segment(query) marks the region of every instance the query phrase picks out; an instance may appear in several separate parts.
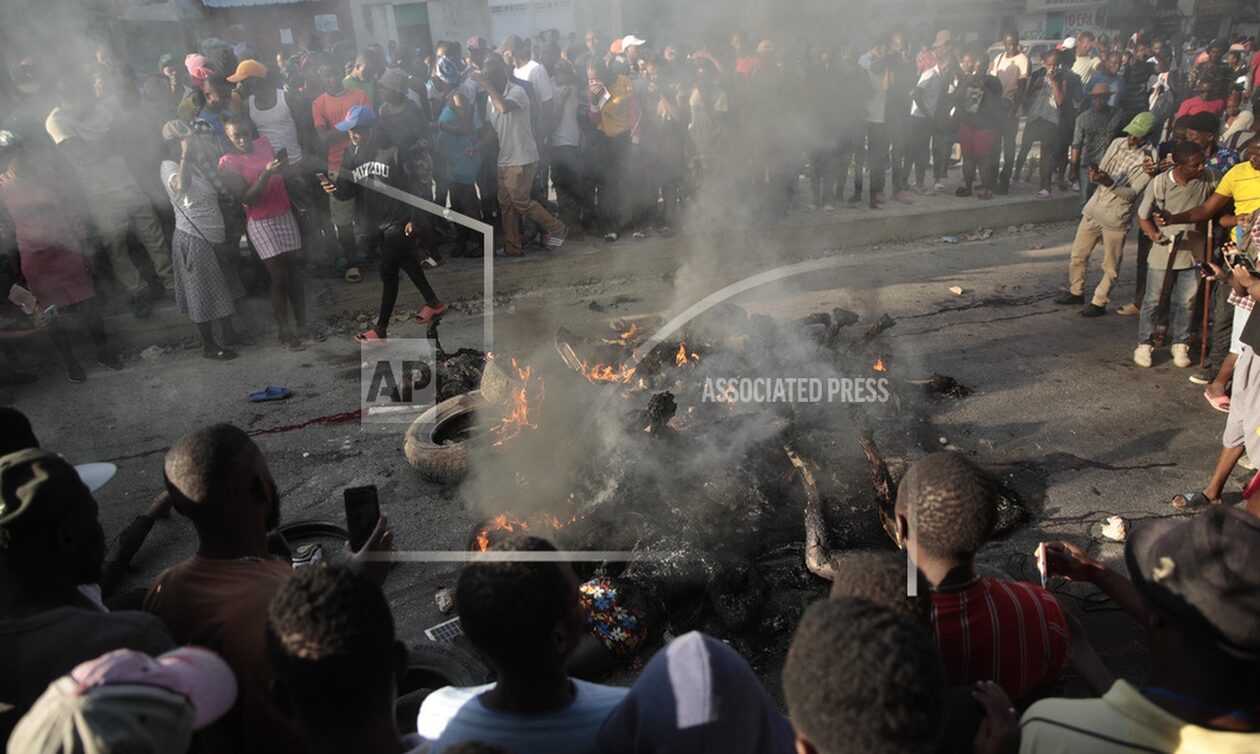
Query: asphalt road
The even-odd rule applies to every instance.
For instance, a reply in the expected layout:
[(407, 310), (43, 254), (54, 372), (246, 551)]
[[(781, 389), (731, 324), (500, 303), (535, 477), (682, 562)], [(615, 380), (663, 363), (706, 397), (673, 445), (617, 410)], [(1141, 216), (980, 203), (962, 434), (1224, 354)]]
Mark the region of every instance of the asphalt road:
[[(559, 325), (579, 333), (607, 335), (610, 318), (679, 313), (714, 291), (757, 273), (777, 279), (730, 298), (748, 310), (786, 319), (843, 306), (863, 316), (859, 329), (886, 312), (897, 324), (872, 343), (870, 354), (884, 356), (891, 380), (914, 380), (939, 371), (975, 390), (969, 397), (933, 403), (930, 432), (937, 445), (972, 453), (982, 462), (1022, 470), (1019, 486), (1033, 517), (1030, 525), (985, 550), (982, 562), (1025, 577), (1032, 576), (1030, 554), (1039, 540), (1065, 538), (1084, 543), (1113, 566), (1122, 567), (1122, 547), (1091, 540), (1089, 527), (1112, 513), (1136, 520), (1173, 513), (1167, 502), (1176, 493), (1199, 489), (1214, 463), (1224, 416), (1211, 409), (1164, 351), (1149, 370), (1131, 362), (1137, 318), (1083, 319), (1049, 301), (1065, 281), (1073, 225), (1058, 224), (1010, 234), (997, 222), (993, 238), (949, 244), (936, 240), (882, 247), (847, 248), (822, 255), (826, 262), (783, 274), (752, 249), (726, 255), (680, 245), (683, 270), (663, 276), (645, 268), (633, 276), (518, 294), (496, 308), (496, 351), (541, 359)], [(182, 432), (223, 420), (255, 431), (280, 488), (284, 519), (342, 519), (342, 488), (376, 483), (401, 549), (462, 549), (479, 515), (469, 510), (459, 488), (443, 488), (419, 480), (403, 459), (403, 431), (369, 432), (345, 416), (359, 406), (359, 347), (339, 336), (297, 354), (268, 344), (249, 347), (230, 364), (204, 361), (197, 350), (176, 350), (152, 361), (130, 360), (121, 373), (94, 368), (83, 386), (66, 383), (54, 359), (45, 358), (45, 380), (12, 390), (9, 400), (29, 415), (43, 444), (78, 462), (108, 460), (119, 464), (119, 475), (97, 494), (106, 532), (116, 533), (161, 490), (162, 453)], [(1080, 587), (1063, 588), (1065, 605), (1081, 614), (1104, 658), (1121, 674), (1138, 679), (1146, 665), (1133, 622)], [(404, 563), (395, 568), (386, 587), (404, 639), (419, 639), (424, 628), (444, 619), (433, 605), (434, 590), (453, 581), (451, 564)], [(157, 524), (135, 562), (128, 586), (141, 586), (195, 549), (195, 534), (177, 515)], [(449, 315), (440, 333), (445, 348), (481, 347), (481, 316)], [(287, 385), (295, 394), (284, 402), (252, 404), (245, 397), (267, 385)], [(1132, 296), (1132, 259), (1126, 260), (1117, 297)], [(911, 459), (927, 451), (928, 441), (896, 451)], [(419, 306), (418, 295), (404, 287), (401, 306)], [(394, 336), (420, 336), (416, 325), (398, 325)]]

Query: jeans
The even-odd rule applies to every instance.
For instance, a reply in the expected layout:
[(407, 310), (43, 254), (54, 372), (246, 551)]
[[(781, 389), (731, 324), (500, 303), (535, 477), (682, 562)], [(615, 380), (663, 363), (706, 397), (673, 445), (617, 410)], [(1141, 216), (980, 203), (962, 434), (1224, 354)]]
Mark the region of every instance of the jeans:
[(1040, 142), (1041, 148), (1039, 162), (1040, 188), (1048, 192), (1051, 187), (1051, 179), (1058, 151), (1059, 130), (1057, 124), (1041, 119), (1027, 121), (1015, 167), (1015, 178), (1019, 178), (1033, 143)]
[[(1193, 268), (1169, 271), (1174, 278), (1170, 287), (1167, 313), (1169, 321), (1168, 338), (1172, 344), (1184, 344), (1189, 342), (1190, 334), (1191, 311), (1199, 286), (1197, 271)], [(1140, 344), (1152, 344), (1156, 322), (1156, 315), (1159, 299), (1164, 283), (1165, 270), (1163, 266), (1150, 266), (1147, 271), (1146, 284), (1146, 295), (1142, 302), (1139, 324), (1138, 340)]]
[(1097, 185), (1089, 180), (1085, 172), (1081, 171), (1078, 178), (1080, 198), (1080, 207), (1083, 208), (1096, 191)]

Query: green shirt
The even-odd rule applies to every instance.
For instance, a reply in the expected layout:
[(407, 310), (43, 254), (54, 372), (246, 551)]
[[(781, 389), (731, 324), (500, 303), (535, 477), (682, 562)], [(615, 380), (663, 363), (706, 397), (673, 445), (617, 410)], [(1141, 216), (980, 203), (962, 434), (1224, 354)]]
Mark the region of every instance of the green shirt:
[(379, 101), (377, 97), (377, 91), (376, 82), (371, 81), (365, 82), (347, 74), (343, 80), (343, 86), (361, 90), (365, 92), (374, 110), (379, 110)]

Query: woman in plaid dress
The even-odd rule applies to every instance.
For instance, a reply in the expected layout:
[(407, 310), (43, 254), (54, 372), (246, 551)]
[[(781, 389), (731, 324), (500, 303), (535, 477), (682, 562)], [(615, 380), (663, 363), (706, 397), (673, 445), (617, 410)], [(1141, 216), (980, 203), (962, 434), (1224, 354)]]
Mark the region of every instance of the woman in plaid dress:
[[(219, 171), (223, 181), (244, 205), (247, 219), (246, 232), (271, 279), (269, 294), (281, 341), (295, 351), (302, 349), (301, 338), (310, 336), (305, 315), (304, 291), (298, 251), (301, 247), (301, 238), (281, 173), (285, 160), (277, 158), (268, 139), (259, 135), (252, 121), (244, 117), (227, 120), (224, 131), (235, 149), (219, 160)], [(291, 303), (297, 334), (288, 325), (288, 307)]]
[[(161, 180), (174, 209), (176, 226), (172, 240), (172, 264), (177, 305), (196, 324), (203, 343), (203, 355), (208, 359), (224, 361), (236, 358), (237, 354), (226, 347), (243, 342), (232, 326), (231, 317), (235, 312), (235, 301), (245, 295), (237, 269), (226, 256), (235, 250), (227, 242), (224, 219), (219, 204), (217, 191), (212, 181), (213, 167), (195, 157), (191, 148), (193, 133), (188, 124), (175, 120), (167, 123), (162, 130), (168, 152), (160, 167)], [(222, 345), (214, 338), (213, 325), (214, 321), (219, 321), (222, 334)]]

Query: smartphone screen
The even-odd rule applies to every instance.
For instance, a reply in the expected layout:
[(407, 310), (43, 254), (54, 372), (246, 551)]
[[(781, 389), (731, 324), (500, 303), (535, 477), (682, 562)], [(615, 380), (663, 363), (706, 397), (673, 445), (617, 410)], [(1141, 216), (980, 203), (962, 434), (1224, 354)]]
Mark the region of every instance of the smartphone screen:
[(318, 180), (322, 183), (326, 182), (330, 183), (332, 182), (329, 178), (327, 174), (322, 172), (316, 172), (315, 175)]
[(1046, 543), (1042, 542), (1038, 546), (1036, 555), (1037, 567), (1040, 577), (1041, 587), (1046, 588), (1048, 581), (1048, 571), (1046, 553)]
[(355, 552), (359, 551), (368, 540), (380, 516), (379, 503), (376, 485), (367, 486), (347, 488), (343, 492), (350, 547)]
[(282, 148), (276, 152), (276, 159), (283, 163), (288, 163), (288, 155), (287, 148)]

